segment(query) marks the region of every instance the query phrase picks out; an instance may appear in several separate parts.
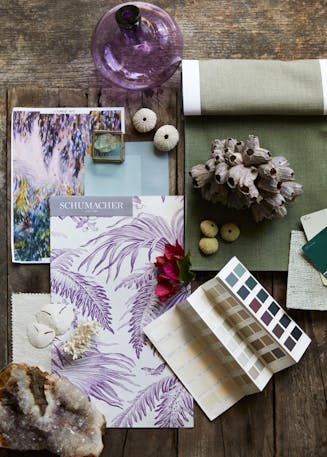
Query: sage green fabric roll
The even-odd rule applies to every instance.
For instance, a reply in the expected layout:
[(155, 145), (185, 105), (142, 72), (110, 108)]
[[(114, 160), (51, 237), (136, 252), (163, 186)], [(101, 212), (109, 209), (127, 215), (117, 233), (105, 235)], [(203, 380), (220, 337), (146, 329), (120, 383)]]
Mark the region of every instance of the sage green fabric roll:
[(218, 60), (195, 60), (183, 61), (183, 81), (184, 113), (188, 115), (233, 115), (237, 114), (250, 115), (266, 114), (293, 115), (322, 115), (326, 107), (326, 93), (327, 76), (326, 59), (289, 61), (267, 60), (236, 60), (220, 59)]
[[(327, 121), (324, 116), (199, 116), (185, 118), (185, 164), (186, 228), (185, 239), (186, 249), (191, 251), (192, 265), (195, 270), (218, 271), (234, 254), (251, 270), (286, 271), (288, 267), (289, 244), (291, 230), (300, 230), (300, 216), (327, 207)], [(256, 224), (249, 210), (239, 211), (205, 201), (201, 196), (201, 190), (193, 188), (188, 172), (194, 164), (206, 161), (210, 153), (210, 142), (216, 138), (230, 138), (245, 139), (250, 133), (259, 136), (262, 147), (269, 149), (273, 156), (283, 155), (288, 158), (295, 173), (295, 180), (303, 185), (304, 193), (293, 202), (287, 204), (288, 214), (284, 219), (267, 220)], [(220, 226), (227, 222), (234, 222), (239, 225), (241, 232), (240, 238), (236, 242), (229, 244), (219, 238), (220, 246), (216, 254), (206, 257), (199, 252), (198, 243), (201, 235), (199, 226), (202, 219), (212, 219)]]

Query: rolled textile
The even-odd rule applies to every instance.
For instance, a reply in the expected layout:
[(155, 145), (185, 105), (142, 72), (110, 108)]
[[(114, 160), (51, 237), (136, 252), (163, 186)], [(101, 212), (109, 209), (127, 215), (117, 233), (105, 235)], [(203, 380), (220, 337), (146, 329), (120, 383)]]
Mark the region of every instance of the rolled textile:
[(286, 61), (272, 60), (240, 60), (220, 59), (216, 60), (184, 60), (182, 66), (184, 114), (188, 116), (197, 115), (318, 115), (327, 114), (327, 59)]
[[(327, 60), (305, 60), (292, 62), (241, 60), (183, 61), (183, 91), (185, 119), (185, 173), (186, 219), (185, 241), (186, 249), (191, 252), (193, 270), (218, 271), (234, 254), (245, 261), (250, 270), (287, 271), (290, 231), (300, 229), (300, 216), (326, 207), (327, 183), (327, 157), (326, 153), (327, 137), (326, 99), (327, 89)], [(206, 162), (211, 151), (210, 146), (213, 139), (236, 138), (244, 140), (250, 133), (258, 136), (263, 147), (269, 150), (273, 156), (281, 155), (287, 157), (296, 176), (296, 180), (303, 185), (304, 193), (296, 201), (286, 205), (288, 213), (285, 218), (271, 221), (255, 222), (249, 210), (238, 210), (204, 200), (199, 190), (194, 188), (188, 172), (194, 165)], [(198, 247), (200, 222), (206, 219), (213, 220), (220, 228), (224, 223), (233, 222), (239, 226), (242, 234), (234, 244), (220, 243), (219, 252), (209, 257), (203, 256)]]

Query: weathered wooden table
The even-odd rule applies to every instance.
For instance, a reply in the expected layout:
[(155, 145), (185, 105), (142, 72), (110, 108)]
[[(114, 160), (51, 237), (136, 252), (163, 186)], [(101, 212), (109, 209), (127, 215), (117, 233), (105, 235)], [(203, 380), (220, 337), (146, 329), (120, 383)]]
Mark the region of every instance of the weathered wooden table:
[[(129, 118), (139, 106), (151, 106), (159, 113), (161, 122), (176, 122), (182, 128), (180, 97), (180, 75), (176, 74), (166, 85), (165, 89), (141, 94), (115, 91), (95, 73), (89, 51), (90, 36), (97, 20), (116, 1), (64, 0), (0, 0), (0, 300), (0, 367), (8, 362), (10, 343), (8, 306), (12, 292), (49, 292), (49, 266), (30, 266), (12, 265), (10, 258), (10, 146), (9, 123), (12, 106), (102, 106), (114, 103), (127, 107), (127, 131), (134, 140)], [(295, 312), (290, 313), (312, 338), (312, 342), (302, 361), (296, 366), (277, 374), (262, 393), (245, 398), (218, 419), (212, 422), (195, 406), (195, 428), (187, 430), (108, 430), (105, 435), (105, 448), (102, 456), (125, 457), (253, 457), (258, 456), (323, 457), (327, 456), (327, 421), (326, 400), (327, 378), (327, 313)], [(185, 36), (185, 58), (276, 58), (285, 59), (327, 57), (327, 4), (325, 0), (198, 0), (152, 1), (164, 8), (177, 19)], [(257, 273), (257, 277), (283, 306), (285, 302), (287, 275), (282, 273)], [(171, 193), (183, 194), (183, 141), (176, 152), (172, 153), (170, 159)], [(214, 273), (198, 274), (198, 283), (207, 280)], [(0, 450), (0, 456), (17, 456), (17, 452)], [(28, 456), (50, 454), (28, 452)]]

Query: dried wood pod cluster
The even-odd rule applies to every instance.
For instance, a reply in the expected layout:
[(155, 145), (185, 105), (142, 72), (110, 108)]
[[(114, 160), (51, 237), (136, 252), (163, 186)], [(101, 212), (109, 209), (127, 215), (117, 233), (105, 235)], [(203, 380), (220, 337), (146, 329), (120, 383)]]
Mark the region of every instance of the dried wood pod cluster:
[(188, 172), (192, 178), (194, 187), (201, 188), (203, 198), (214, 203), (219, 203), (237, 209), (243, 209), (250, 208), (256, 222), (266, 219), (281, 218), (287, 216), (286, 202), (291, 201), (303, 193), (302, 185), (294, 181), (294, 172), (285, 157), (280, 156), (272, 157), (270, 151), (260, 146), (259, 137), (250, 134), (245, 142), (232, 138), (220, 140), (216, 138), (211, 145), (211, 153), (206, 163), (196, 165)]

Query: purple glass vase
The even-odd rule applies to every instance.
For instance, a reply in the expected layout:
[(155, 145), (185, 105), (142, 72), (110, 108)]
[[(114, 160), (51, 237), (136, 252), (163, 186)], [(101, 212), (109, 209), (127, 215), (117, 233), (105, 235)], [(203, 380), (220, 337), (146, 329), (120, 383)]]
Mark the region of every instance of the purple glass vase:
[(158, 86), (171, 77), (178, 67), (182, 59), (183, 43), (182, 35), (178, 26), (167, 12), (154, 5), (142, 2), (134, 2), (121, 4), (108, 11), (99, 21), (94, 32), (92, 40), (92, 54), (96, 67), (105, 78), (124, 88), (137, 90)]

